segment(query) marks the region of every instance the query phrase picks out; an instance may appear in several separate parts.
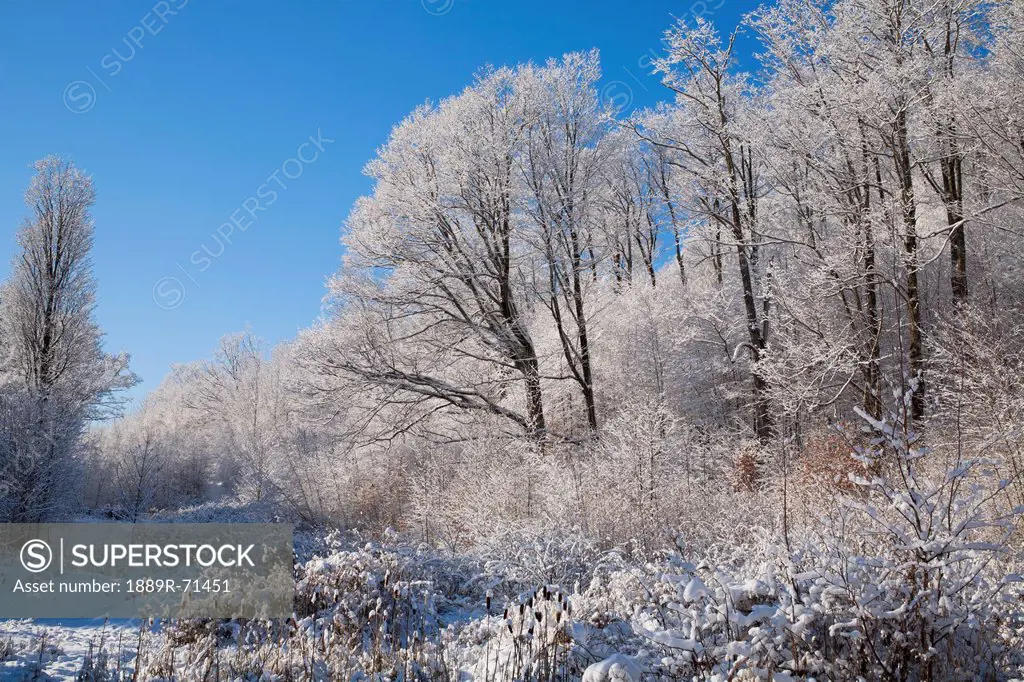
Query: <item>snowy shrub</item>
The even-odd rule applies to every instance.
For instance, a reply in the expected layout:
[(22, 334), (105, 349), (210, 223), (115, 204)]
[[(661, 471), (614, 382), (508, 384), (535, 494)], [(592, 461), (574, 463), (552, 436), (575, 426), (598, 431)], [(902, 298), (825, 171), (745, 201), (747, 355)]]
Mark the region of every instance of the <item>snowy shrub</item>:
[(631, 542), (645, 549), (657, 543), (661, 538), (675, 492), (673, 485), (680, 471), (679, 460), (680, 443), (675, 440), (676, 420), (662, 402), (635, 399), (626, 401), (602, 429), (599, 440), (587, 455), (577, 493), (581, 515), (587, 524), (586, 531), (613, 546)]
[[(215, 679), (262, 679), (265, 675), (288, 680), (350, 679), (364, 675), (427, 680), (445, 677), (439, 645), (442, 628), (439, 601), (448, 609), (451, 603), (436, 590), (430, 575), (445, 572), (433, 562), (433, 555), (407, 547), (389, 549), (367, 545), (359, 548), (339, 549), (340, 535), (327, 543), (337, 547), (325, 557), (314, 558), (297, 567), (294, 619), (286, 621), (221, 621), (199, 620), (170, 623), (161, 634), (163, 645), (141, 656), (142, 679), (210, 680)], [(440, 581), (449, 596), (457, 592), (457, 580)]]
[(880, 421), (862, 412), (873, 436), (868, 445), (857, 450), (856, 457), (880, 475), (852, 478), (867, 495), (848, 498), (835, 516), (831, 527), (809, 546), (801, 561), (815, 576), (809, 588), (828, 619), (828, 637), (847, 644), (837, 665), (849, 672), (868, 670), (885, 677), (954, 678), (970, 670), (987, 676), (1003, 669), (1011, 652), (1000, 640), (1006, 623), (1021, 618), (1019, 579), (1010, 568), (1007, 544), (1024, 509), (994, 502), (1005, 497), (1010, 481), (999, 476), (993, 461), (964, 458), (962, 451), (944, 452), (926, 448), (908, 425), (910, 395), (904, 397), (905, 410)]
[(578, 645), (574, 638), (580, 630), (579, 624), (573, 621), (571, 599), (567, 594), (555, 588), (544, 586), (532, 590), (507, 603), (500, 620), (488, 619), (481, 622), (479, 628), (469, 630), (477, 640), (483, 640), (483, 646), (476, 647), (476, 659), (471, 668), (475, 676), (482, 679), (535, 681), (578, 678), (589, 657)]
[(858, 491), (842, 497), (842, 505), (823, 518), (817, 532), (804, 533), (793, 544), (793, 554), (763, 549), (757, 559), (694, 563), (674, 556), (641, 571), (622, 571), (589, 588), (584, 603), (603, 619), (625, 618), (657, 655), (648, 665), (659, 674), (701, 679), (730, 679), (743, 670), (759, 676), (824, 676), (834, 679), (993, 679), (1022, 665), (1019, 624), (1024, 614), (1023, 593), (1005, 544), (1021, 510), (993, 504), (1009, 486), (986, 461), (947, 461), (915, 444), (917, 438), (898, 421), (881, 421), (864, 415), (874, 436), (855, 454), (875, 476), (853, 478)]
[(547, 494), (557, 483), (558, 470), (533, 443), (503, 439), (484, 438), (458, 447), (440, 448), (423, 457), (420, 471), (413, 475), (411, 529), (425, 541), (442, 544), (452, 552), (463, 551), (477, 544), (490, 544), (507, 533), (525, 528), (541, 517), (550, 498)]
[(733, 459), (731, 468), (729, 472), (729, 479), (734, 491), (748, 493), (755, 493), (761, 486), (763, 474), (763, 461), (756, 445), (745, 443), (741, 447)]
[(187, 505), (175, 510), (156, 513), (150, 516), (149, 520), (160, 522), (191, 523), (264, 523), (283, 522), (288, 519), (281, 508), (266, 501), (246, 501), (230, 498), (216, 502), (209, 502), (193, 505)]
[(118, 682), (124, 677), (115, 669), (111, 671), (109, 657), (106, 651), (102, 649), (94, 651), (91, 646), (89, 651), (86, 655), (79, 670), (76, 675), (76, 682)]
[(564, 590), (578, 589), (579, 585), (588, 583), (593, 575), (608, 571), (623, 565), (623, 558), (620, 552), (603, 550), (593, 541), (575, 529), (565, 530), (550, 528), (534, 528), (529, 531), (510, 531), (474, 549), (472, 555), (478, 558), (482, 566), (481, 577), (493, 591), (510, 596), (525, 593), (537, 585), (554, 586)]

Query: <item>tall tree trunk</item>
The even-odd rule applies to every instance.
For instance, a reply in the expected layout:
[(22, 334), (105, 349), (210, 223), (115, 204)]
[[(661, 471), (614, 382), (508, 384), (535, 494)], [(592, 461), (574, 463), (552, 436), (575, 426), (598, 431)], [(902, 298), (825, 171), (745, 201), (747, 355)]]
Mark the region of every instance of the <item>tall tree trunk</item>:
[(866, 312), (867, 322), (866, 361), (864, 365), (865, 383), (863, 399), (863, 405), (866, 412), (876, 418), (882, 418), (882, 406), (879, 398), (880, 390), (880, 350), (881, 328), (878, 307), (878, 282), (874, 239), (870, 221), (866, 221), (864, 227), (864, 253), (863, 264), (866, 282)]
[[(944, 139), (945, 154), (940, 163), (943, 184), (942, 194), (950, 229), (951, 289), (954, 303), (957, 307), (966, 302), (968, 295), (965, 234), (963, 203), (963, 154), (956, 137), (956, 125), (952, 115), (947, 115), (945, 123), (941, 126), (940, 133)], [(959, 27), (953, 20), (953, 11), (952, 6), (946, 5), (947, 17), (943, 51), (946, 80), (953, 82), (956, 53), (956, 46), (959, 42)]]
[(582, 388), (587, 414), (588, 423), (591, 429), (597, 431), (598, 425), (588, 330), (584, 301), (584, 295), (580, 273), (582, 268), (581, 253), (579, 238), (575, 228), (570, 228), (570, 238), (573, 251), (573, 271), (572, 275), (573, 289), (573, 301), (577, 326), (577, 333), (580, 350), (580, 362), (582, 378)]
[[(876, 245), (869, 215), (871, 203), (870, 170), (869, 153), (865, 142), (862, 147), (864, 182), (862, 190), (861, 204), (863, 209), (863, 265), (865, 278), (866, 298), (867, 337), (866, 341), (865, 384), (863, 399), (863, 406), (866, 412), (876, 418), (882, 418), (880, 357), (880, 348), (882, 331), (881, 326), (882, 322), (879, 310), (879, 282), (876, 260)], [(881, 193), (882, 183), (881, 167), (876, 156), (874, 162), (875, 183)], [(879, 195), (880, 200), (884, 202), (884, 196)], [(862, 140), (864, 134), (862, 126)]]
[(537, 356), (532, 339), (523, 326), (515, 299), (512, 283), (511, 260), (511, 205), (507, 188), (502, 197), (501, 212), (500, 255), (498, 260), (500, 307), (502, 316), (515, 341), (514, 365), (523, 377), (526, 390), (527, 414), (533, 437), (542, 437), (546, 430), (542, 393)]
[[(774, 434), (774, 422), (768, 399), (769, 387), (763, 376), (759, 374), (757, 366), (767, 345), (767, 341), (758, 311), (751, 264), (757, 255), (748, 252), (748, 240), (744, 231), (744, 210), (740, 195), (740, 182), (748, 191), (752, 186), (752, 178), (739, 178), (738, 173), (748, 173), (747, 163), (740, 168), (736, 167), (730, 146), (727, 141), (724, 146), (724, 158), (729, 176), (731, 227), (736, 244), (749, 340), (753, 361), (751, 370), (754, 406), (754, 431), (759, 441), (766, 444)], [(748, 197), (748, 216), (753, 197)]]
[(950, 227), (951, 279), (951, 287), (954, 303), (958, 305), (967, 301), (968, 293), (965, 230), (964, 220), (962, 186), (962, 159), (958, 153), (943, 163), (943, 180), (949, 199), (946, 203), (947, 220)]
[(687, 282), (686, 274), (683, 257), (683, 252), (681, 239), (675, 207), (670, 195), (667, 176), (665, 170), (665, 164), (660, 164), (660, 180), (659, 185), (669, 213), (673, 233), (675, 257), (678, 268), (681, 283), (685, 286)]
[(893, 132), (893, 150), (897, 176), (900, 187), (900, 199), (904, 232), (904, 259), (906, 270), (907, 338), (908, 365), (912, 380), (916, 382), (911, 398), (912, 415), (916, 420), (924, 415), (926, 388), (924, 373), (924, 358), (921, 325), (918, 240), (916, 225), (916, 203), (913, 185), (911, 161), (905, 108), (901, 108), (896, 115)]

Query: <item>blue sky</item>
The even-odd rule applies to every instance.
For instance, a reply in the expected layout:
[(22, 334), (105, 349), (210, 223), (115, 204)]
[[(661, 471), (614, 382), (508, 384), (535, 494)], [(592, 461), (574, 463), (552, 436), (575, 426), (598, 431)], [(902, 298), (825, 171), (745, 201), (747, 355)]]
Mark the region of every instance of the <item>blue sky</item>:
[(361, 170), (393, 126), (419, 103), (459, 92), (482, 65), (537, 61), (595, 47), (601, 50), (607, 96), (632, 108), (650, 105), (667, 95), (649, 74), (649, 62), (673, 17), (703, 13), (722, 27), (732, 28), (753, 3), (718, 0), (516, 0), (277, 0), (56, 1), (6, 0), (0, 30), (0, 127), (6, 131), (0, 163), (0, 277), (6, 277), (16, 230), (26, 212), (22, 198), (33, 160), (52, 153), (66, 155), (93, 175), (97, 190), (94, 266), (99, 283), (98, 317), (110, 351), (128, 351), (143, 382), (133, 393), (137, 396), (155, 387), (173, 364), (209, 356), (221, 335), (247, 327), (272, 343), (290, 338), (319, 315), (325, 280), (340, 263), (339, 228), (353, 201), (370, 188)]

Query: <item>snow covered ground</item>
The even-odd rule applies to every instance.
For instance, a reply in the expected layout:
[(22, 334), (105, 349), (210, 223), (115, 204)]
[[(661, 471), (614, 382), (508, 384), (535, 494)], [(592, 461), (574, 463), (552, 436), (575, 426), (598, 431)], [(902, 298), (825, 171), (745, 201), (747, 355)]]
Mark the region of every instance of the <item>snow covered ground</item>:
[[(857, 641), (869, 637), (895, 651), (901, 633), (919, 624), (892, 608), (903, 596), (901, 583), (883, 580), (888, 568), (877, 558), (853, 557), (841, 565), (859, 567), (845, 583), (827, 556), (811, 556), (781, 569), (770, 562), (693, 563), (672, 552), (644, 562), (625, 555), (592, 555), (586, 544), (562, 542), (557, 552), (541, 551), (540, 543), (521, 541), (505, 553), (451, 555), (397, 538), (378, 543), (332, 534), (319, 543), (324, 551), (301, 561), (296, 571), (294, 618), (287, 621), (177, 621), (155, 626), (144, 621), (0, 620), (0, 680), (72, 680), (84, 682), (125, 682), (132, 679), (195, 682), (211, 680), (436, 680), (529, 682), (554, 679), (593, 682), (696, 679), (705, 680), (879, 679), (858, 672), (870, 662), (857, 660)], [(1024, 633), (1016, 626), (1024, 593), (1010, 585), (1002, 585), (999, 607), (946, 604), (990, 619), (984, 628), (953, 623), (947, 657), (952, 663), (936, 679), (1017, 679), (1024, 668)], [(978, 574), (973, 577), (979, 589), (992, 579)]]
[(107, 669), (130, 675), (133, 668), (139, 637), (139, 621), (114, 621), (78, 619), (63, 620), (53, 619), (0, 620), (0, 681), (55, 680), (76, 680), (81, 672), (88, 670), (89, 663), (106, 659)]

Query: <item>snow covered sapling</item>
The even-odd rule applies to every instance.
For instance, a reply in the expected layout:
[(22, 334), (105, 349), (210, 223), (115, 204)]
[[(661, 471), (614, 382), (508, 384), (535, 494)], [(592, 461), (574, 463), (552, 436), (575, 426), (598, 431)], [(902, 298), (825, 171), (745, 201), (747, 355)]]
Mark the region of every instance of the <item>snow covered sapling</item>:
[(1019, 599), (1006, 599), (1015, 592), (1019, 598), (1018, 577), (1007, 567), (1011, 537), (1024, 508), (1006, 506), (1004, 497), (1011, 481), (998, 476), (996, 462), (980, 458), (967, 459), (958, 447), (951, 453), (930, 449), (910, 426), (914, 390), (909, 390), (896, 401), (903, 408), (880, 420), (860, 410), (874, 438), (855, 455), (879, 474), (853, 480), (869, 494), (864, 498), (850, 497), (844, 502), (849, 514), (842, 515), (847, 528), (824, 542), (823, 564), (816, 587), (824, 614), (831, 623), (827, 635), (837, 644), (847, 642), (840, 666), (851, 672), (860, 666), (888, 678), (947, 679), (968, 668), (988, 674), (1001, 669), (1011, 651), (1000, 644), (1004, 622), (1021, 616)]

